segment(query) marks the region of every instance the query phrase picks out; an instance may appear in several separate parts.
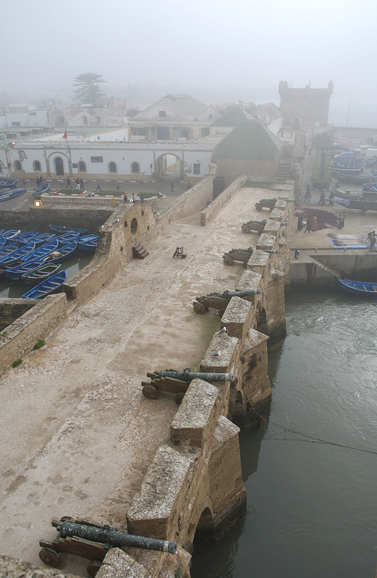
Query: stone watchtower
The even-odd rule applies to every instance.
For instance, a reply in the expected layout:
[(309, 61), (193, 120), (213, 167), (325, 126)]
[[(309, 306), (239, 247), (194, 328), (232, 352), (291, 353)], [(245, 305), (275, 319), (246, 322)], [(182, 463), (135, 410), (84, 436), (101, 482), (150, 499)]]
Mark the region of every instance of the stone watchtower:
[(279, 92), (281, 99), (280, 104), (280, 108), (284, 116), (284, 125), (292, 128), (296, 130), (305, 127), (317, 125), (322, 126), (327, 126), (328, 120), (329, 107), (330, 97), (333, 91), (333, 84), (331, 80), (326, 89), (315, 89), (311, 88), (310, 84), (303, 88), (291, 88), (286, 81), (280, 81), (279, 86)]

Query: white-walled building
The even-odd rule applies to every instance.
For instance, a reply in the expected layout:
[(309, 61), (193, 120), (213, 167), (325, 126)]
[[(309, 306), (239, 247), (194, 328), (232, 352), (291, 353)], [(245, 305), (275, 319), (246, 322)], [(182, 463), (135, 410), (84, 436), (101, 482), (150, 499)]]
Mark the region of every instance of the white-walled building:
[(0, 129), (13, 128), (22, 128), (37, 127), (48, 128), (49, 124), (48, 113), (47, 109), (37, 109), (35, 106), (26, 104), (9, 104), (11, 105), (0, 107)]

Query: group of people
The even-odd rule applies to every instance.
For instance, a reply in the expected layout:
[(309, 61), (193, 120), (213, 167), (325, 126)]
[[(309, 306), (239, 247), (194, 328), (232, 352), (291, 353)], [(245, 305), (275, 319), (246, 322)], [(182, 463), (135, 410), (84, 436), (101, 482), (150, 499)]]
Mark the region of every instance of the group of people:
[[(318, 222), (318, 218), (314, 215), (313, 217), (309, 216), (307, 217), (306, 224), (305, 233), (309, 233), (313, 231), (313, 232), (317, 230)], [(298, 218), (297, 228), (300, 232), (303, 228), (304, 224), (303, 219), (303, 215), (299, 213)]]

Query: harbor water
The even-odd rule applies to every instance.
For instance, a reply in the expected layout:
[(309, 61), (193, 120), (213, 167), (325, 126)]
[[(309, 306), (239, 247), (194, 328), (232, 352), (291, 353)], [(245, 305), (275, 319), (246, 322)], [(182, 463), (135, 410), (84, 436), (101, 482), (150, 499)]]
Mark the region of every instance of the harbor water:
[(244, 484), (248, 495), (247, 515), (216, 544), (195, 545), (191, 575), (195, 578), (359, 578), (373, 578), (377, 560), (377, 302), (365, 302), (340, 293), (294, 294), (287, 301), (287, 338), (280, 349), (270, 354), (270, 376), (273, 389), (271, 411), (259, 430), (242, 432), (240, 438)]

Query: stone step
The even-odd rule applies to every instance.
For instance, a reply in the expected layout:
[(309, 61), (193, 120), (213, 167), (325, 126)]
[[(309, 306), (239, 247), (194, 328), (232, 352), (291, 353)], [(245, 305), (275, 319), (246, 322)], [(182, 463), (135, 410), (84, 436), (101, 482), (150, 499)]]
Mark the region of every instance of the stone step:
[(142, 244), (138, 243), (132, 247), (132, 255), (134, 259), (142, 259), (146, 258), (149, 254), (149, 252), (144, 248)]

